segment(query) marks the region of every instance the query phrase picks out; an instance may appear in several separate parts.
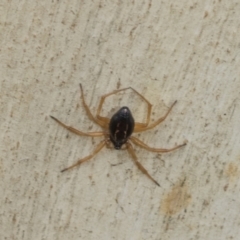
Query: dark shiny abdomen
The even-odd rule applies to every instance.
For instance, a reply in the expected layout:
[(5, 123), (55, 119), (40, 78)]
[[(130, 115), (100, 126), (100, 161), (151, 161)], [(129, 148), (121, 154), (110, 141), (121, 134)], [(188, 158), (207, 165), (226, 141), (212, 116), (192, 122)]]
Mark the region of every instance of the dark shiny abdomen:
[(116, 149), (120, 149), (123, 144), (126, 143), (126, 142), (131, 135), (134, 129), (134, 120), (132, 116), (131, 112), (128, 107), (123, 107), (113, 115), (111, 119), (109, 124), (110, 138), (113, 144)]

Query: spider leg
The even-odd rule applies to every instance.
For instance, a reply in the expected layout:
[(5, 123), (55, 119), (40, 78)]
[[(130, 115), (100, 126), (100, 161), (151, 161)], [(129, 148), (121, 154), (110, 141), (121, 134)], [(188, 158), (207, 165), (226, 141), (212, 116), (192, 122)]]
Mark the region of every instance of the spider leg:
[(116, 90), (115, 90), (109, 93), (104, 95), (101, 97), (99, 105), (97, 111), (97, 116), (96, 114), (97, 119), (98, 119), (105, 123), (105, 128), (109, 128), (108, 127), (110, 120), (109, 118), (103, 117), (100, 115), (100, 113), (102, 109), (103, 104), (106, 98), (119, 92), (122, 91), (129, 89), (130, 88), (122, 88), (124, 89)]
[(180, 144), (182, 145), (177, 145), (176, 147), (168, 149), (153, 148), (147, 145), (143, 142), (137, 138), (132, 136), (130, 138), (133, 143), (140, 147), (152, 152), (157, 152), (164, 153), (173, 151), (186, 145), (186, 143)]
[(127, 149), (129, 153), (132, 157), (135, 163), (139, 169), (144, 174), (157, 185), (160, 187), (160, 184), (153, 178), (151, 176), (148, 172), (141, 164), (138, 160), (134, 150), (131, 143), (129, 142), (127, 142), (126, 145), (127, 145)]
[(140, 96), (141, 99), (147, 103), (147, 118), (146, 123), (135, 123), (135, 128), (136, 126), (142, 128), (143, 128), (147, 127), (150, 121), (150, 118), (152, 109), (152, 105), (143, 95), (138, 92), (133, 88), (130, 88), (139, 96)]
[(87, 136), (96, 137), (103, 136), (106, 134), (103, 132), (86, 132), (88, 133), (82, 132), (70, 126), (68, 126), (63, 123), (56, 118), (52, 116), (49, 116), (53, 119), (59, 124), (63, 127), (70, 131), (71, 132), (81, 136)]
[(165, 120), (171, 111), (174, 106), (177, 102), (176, 100), (171, 106), (165, 115), (157, 120), (151, 124), (147, 126), (143, 127), (137, 123), (135, 125), (134, 132), (139, 132), (151, 129), (153, 128)]
[(104, 128), (106, 128), (106, 125), (104, 121), (98, 118), (95, 118), (91, 112), (88, 106), (85, 101), (83, 90), (81, 83), (80, 85), (81, 97), (83, 105), (86, 111), (89, 118), (90, 119), (96, 123), (97, 124)]
[(110, 119), (106, 117), (103, 117), (99, 115), (96, 116), (97, 118), (98, 119), (104, 123), (103, 128), (107, 129), (109, 125)]
[(66, 171), (75, 167), (79, 165), (88, 160), (89, 160), (97, 154), (106, 144), (105, 138), (104, 140), (99, 143), (93, 152), (93, 153), (79, 160), (74, 164), (60, 171), (62, 172)]
[(117, 92), (125, 91), (129, 89), (130, 89), (135, 92), (138, 96), (147, 103), (148, 107), (147, 119), (146, 123), (138, 123), (140, 127), (145, 127), (149, 124), (151, 112), (152, 106), (150, 102), (142, 95), (133, 88), (131, 87), (126, 87), (128, 88), (118, 89), (120, 90), (115, 90), (109, 93), (102, 96), (97, 110), (97, 114), (96, 117), (100, 120), (105, 122), (107, 128), (111, 119), (100, 116), (100, 113), (102, 109), (103, 104), (106, 98), (110, 96), (119, 93)]

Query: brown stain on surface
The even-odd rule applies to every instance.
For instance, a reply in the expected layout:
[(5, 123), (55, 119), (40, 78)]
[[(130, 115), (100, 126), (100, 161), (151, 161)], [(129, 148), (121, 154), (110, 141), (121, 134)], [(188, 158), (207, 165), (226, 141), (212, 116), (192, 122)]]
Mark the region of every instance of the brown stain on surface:
[(191, 200), (191, 196), (188, 191), (188, 188), (184, 180), (179, 183), (172, 188), (169, 193), (166, 194), (161, 203), (160, 210), (162, 212), (166, 215), (170, 216), (175, 214), (186, 208), (190, 204)]
[(225, 174), (229, 180), (230, 181), (234, 181), (234, 179), (238, 178), (238, 177), (240, 174), (240, 172), (237, 164), (233, 162), (232, 162), (228, 164), (225, 171)]

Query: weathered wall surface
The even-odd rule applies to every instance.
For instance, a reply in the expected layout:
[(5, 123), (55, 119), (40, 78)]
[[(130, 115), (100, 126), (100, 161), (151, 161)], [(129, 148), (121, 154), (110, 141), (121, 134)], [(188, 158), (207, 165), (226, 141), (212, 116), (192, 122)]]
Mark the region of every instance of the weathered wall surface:
[[(5, 1), (0, 4), (0, 73), (0, 143), (0, 239), (34, 240), (43, 239), (125, 239), (130, 240), (191, 239), (218, 240), (239, 239), (240, 230), (240, 181), (240, 143), (239, 130), (240, 108), (239, 98), (240, 88), (240, 5), (238, 1), (97, 1)], [(100, 127), (89, 120), (80, 100), (79, 82), (83, 84), (86, 101), (95, 113), (100, 96), (119, 88), (132, 86), (147, 98), (153, 105), (152, 121), (163, 114), (174, 101), (179, 101), (166, 120), (154, 129), (135, 135), (150, 146), (168, 148), (187, 141), (187, 146), (173, 152), (162, 154), (153, 153), (134, 146), (139, 160), (162, 187), (158, 187), (138, 170), (127, 151), (104, 149), (91, 160), (70, 171), (59, 173), (63, 169), (91, 152), (101, 139), (74, 135), (54, 122), (48, 115), (52, 115), (83, 131), (101, 131)], [(143, 121), (146, 111), (145, 103), (128, 91), (106, 101), (103, 107), (104, 117), (122, 104), (130, 106), (137, 121)]]

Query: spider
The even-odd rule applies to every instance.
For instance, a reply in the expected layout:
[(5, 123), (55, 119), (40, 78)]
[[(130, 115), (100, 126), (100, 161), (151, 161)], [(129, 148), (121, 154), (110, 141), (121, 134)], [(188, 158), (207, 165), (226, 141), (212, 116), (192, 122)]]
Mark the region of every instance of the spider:
[[(82, 84), (80, 84), (81, 99), (84, 107), (89, 118), (91, 120), (100, 126), (105, 131), (97, 132), (83, 132), (65, 124), (53, 116), (49, 116), (63, 127), (71, 132), (81, 136), (98, 137), (104, 136), (105, 137), (97, 146), (91, 154), (79, 160), (74, 164), (62, 170), (61, 172), (64, 172), (77, 166), (89, 160), (95, 156), (104, 146), (109, 147), (112, 145), (117, 150), (121, 149), (124, 144), (125, 146), (137, 166), (142, 172), (144, 174), (157, 185), (160, 186), (160, 185), (148, 172), (142, 165), (138, 160), (133, 147), (132, 143), (140, 147), (152, 152), (164, 153), (173, 151), (177, 149), (186, 145), (186, 143), (181, 144), (169, 149), (153, 148), (149, 146), (137, 138), (131, 135), (133, 133), (140, 132), (148, 130), (153, 128), (159, 124), (164, 121), (171, 111), (177, 101), (173, 103), (165, 115), (161, 117), (154, 122), (149, 124), (152, 106), (148, 100), (133, 88), (131, 87), (115, 90), (109, 93), (102, 96), (98, 107), (96, 116), (94, 117), (85, 101)], [(135, 122), (131, 112), (129, 108), (125, 106), (120, 108), (110, 119), (106, 117), (101, 116), (100, 114), (104, 101), (108, 96), (130, 89), (142, 99), (146, 102), (148, 106), (146, 123)]]

